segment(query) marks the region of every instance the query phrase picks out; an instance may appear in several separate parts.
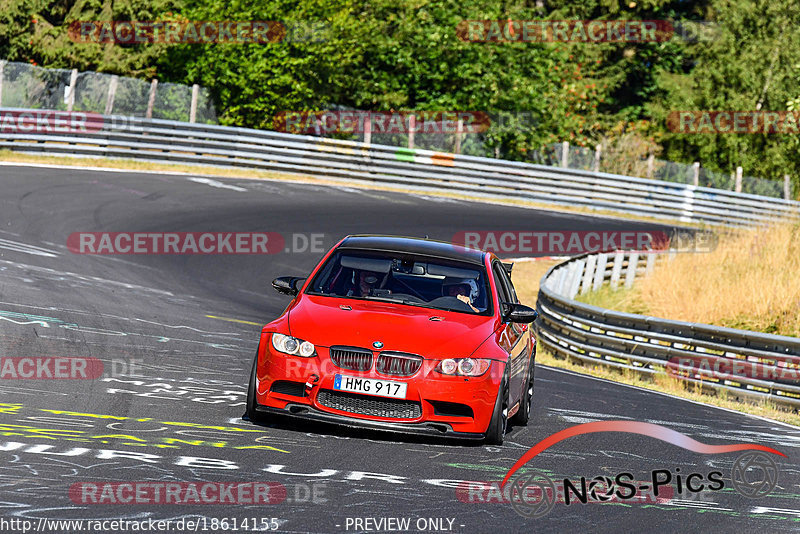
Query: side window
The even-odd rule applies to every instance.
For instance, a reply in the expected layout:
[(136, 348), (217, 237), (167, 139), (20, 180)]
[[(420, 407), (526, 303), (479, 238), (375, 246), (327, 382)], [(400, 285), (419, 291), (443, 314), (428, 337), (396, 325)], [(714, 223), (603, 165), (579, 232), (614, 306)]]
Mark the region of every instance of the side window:
[(506, 283), (507, 290), (512, 299), (508, 302), (519, 303), (519, 301), (510, 276), (504, 267), (500, 269), (500, 274), (503, 279)]
[(496, 287), (497, 287), (498, 295), (500, 302), (511, 302), (507, 285), (506, 281), (502, 278), (503, 272), (503, 267), (498, 261), (493, 264), (492, 270)]

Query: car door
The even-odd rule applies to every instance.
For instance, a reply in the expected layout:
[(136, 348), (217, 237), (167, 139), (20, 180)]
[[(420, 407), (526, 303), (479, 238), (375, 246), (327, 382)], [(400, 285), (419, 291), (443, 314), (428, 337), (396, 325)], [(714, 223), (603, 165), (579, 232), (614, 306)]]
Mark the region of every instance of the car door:
[[(501, 347), (509, 353), (510, 371), (509, 395), (511, 408), (518, 401), (521, 396), (526, 369), (529, 356), (529, 326), (525, 324), (515, 323), (504, 320), (501, 327), (500, 339)], [(519, 303), (518, 299), (509, 275), (500, 261), (494, 261), (492, 267), (492, 271), (499, 299), (503, 303)]]

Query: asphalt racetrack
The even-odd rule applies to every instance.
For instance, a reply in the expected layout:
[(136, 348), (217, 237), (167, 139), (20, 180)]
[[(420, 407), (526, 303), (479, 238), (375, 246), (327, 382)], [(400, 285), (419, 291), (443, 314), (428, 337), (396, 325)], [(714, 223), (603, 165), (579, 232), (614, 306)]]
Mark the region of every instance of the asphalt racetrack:
[[(278, 275), (305, 276), (325, 251), (347, 233), (384, 233), (447, 239), (464, 230), (618, 230), (670, 228), (642, 223), (405, 194), (307, 184), (233, 179), (212, 180), (153, 173), (113, 172), (4, 165), (0, 175), (0, 358), (81, 357), (103, 362), (95, 379), (15, 379), (4, 372), (0, 384), (0, 506), (3, 532), (23, 532), (9, 520), (110, 519), (199, 520), (198, 532), (232, 532), (233, 521), (285, 532), (707, 532), (771, 532), (800, 530), (800, 429), (537, 365), (534, 412), (527, 428), (512, 428), (502, 448), (280, 420), (263, 427), (242, 420), (248, 377), (261, 326), (281, 313), (289, 299), (271, 289), (270, 281)], [(671, 499), (556, 502), (546, 516), (525, 518), (490, 485), (469, 485), (465, 481), (497, 482), (531, 446), (554, 433), (580, 423), (606, 420), (643, 421), (665, 426), (707, 444), (755, 443), (779, 449), (777, 486), (765, 498), (749, 499), (732, 489), (731, 472), (739, 453), (701, 454), (638, 434), (600, 433), (568, 438), (542, 453), (526, 466), (559, 481), (629, 473), (643, 485), (657, 469), (673, 478)], [(267, 255), (83, 255), (69, 252), (66, 241), (72, 232), (163, 232), (267, 231), (281, 233), (289, 250)], [(214, 504), (191, 502), (112, 503), (85, 488), (138, 483), (269, 483), (278, 496), (272, 504)], [(711, 472), (722, 472), (723, 489), (677, 492), (677, 476), (698, 473), (705, 482)], [(321, 234), (313, 251), (308, 236)]]

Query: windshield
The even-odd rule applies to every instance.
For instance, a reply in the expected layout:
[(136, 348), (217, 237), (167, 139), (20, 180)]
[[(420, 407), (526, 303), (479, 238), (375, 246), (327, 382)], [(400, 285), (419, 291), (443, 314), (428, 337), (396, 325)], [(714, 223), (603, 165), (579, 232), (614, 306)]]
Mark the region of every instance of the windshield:
[(310, 294), (398, 303), (400, 304), (475, 314), (492, 314), (486, 275), (483, 268), (470, 264), (438, 259), (346, 251), (333, 254), (315, 276), (306, 293)]

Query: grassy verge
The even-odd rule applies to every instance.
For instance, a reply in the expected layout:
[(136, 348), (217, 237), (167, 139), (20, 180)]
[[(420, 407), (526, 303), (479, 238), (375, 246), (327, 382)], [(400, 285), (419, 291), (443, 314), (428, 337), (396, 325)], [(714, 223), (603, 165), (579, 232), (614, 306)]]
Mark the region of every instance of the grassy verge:
[[(556, 357), (540, 345), (537, 351), (537, 363), (630, 385), (744, 413), (765, 417), (790, 424), (800, 426), (800, 416), (798, 412), (770, 401), (757, 401), (747, 398), (739, 398), (725, 391), (716, 392), (707, 390), (694, 383), (688, 383), (666, 374), (646, 375), (625, 369), (617, 369), (599, 365), (592, 365), (581, 361), (561, 359)], [(522, 302), (533, 305), (536, 301), (540, 279), (556, 261), (516, 262), (512, 276), (519, 297)], [(647, 310), (640, 296), (633, 291), (613, 291), (604, 287), (601, 291), (588, 293), (583, 300), (589, 303), (609, 308), (620, 309), (634, 313), (643, 313)]]
[(294, 182), (355, 187), (365, 189), (422, 194), (441, 197), (477, 201), (495, 204), (533, 208), (550, 211), (575, 213), (597, 217), (609, 217), (662, 224), (675, 224), (680, 226), (704, 228), (702, 223), (686, 223), (676, 220), (637, 216), (609, 210), (595, 210), (578, 206), (556, 206), (552, 204), (513, 199), (502, 200), (481, 198), (453, 192), (420, 190), (400, 185), (395, 186), (355, 180), (341, 179), (268, 171), (263, 171), (234, 168), (186, 165), (111, 158), (81, 158), (25, 154), (4, 149), (0, 153), (0, 161), (24, 163), (109, 168), (137, 171), (158, 171), (217, 177), (261, 179)]
[(800, 224), (779, 224), (763, 228), (743, 230), (720, 236), (719, 246), (711, 253), (693, 254), (678, 254), (672, 259), (660, 261), (651, 276), (638, 280), (633, 289), (614, 291), (607, 288), (578, 297), (581, 301), (603, 307), (632, 313), (645, 314), (677, 320), (710, 324), (796, 337), (800, 337)]

